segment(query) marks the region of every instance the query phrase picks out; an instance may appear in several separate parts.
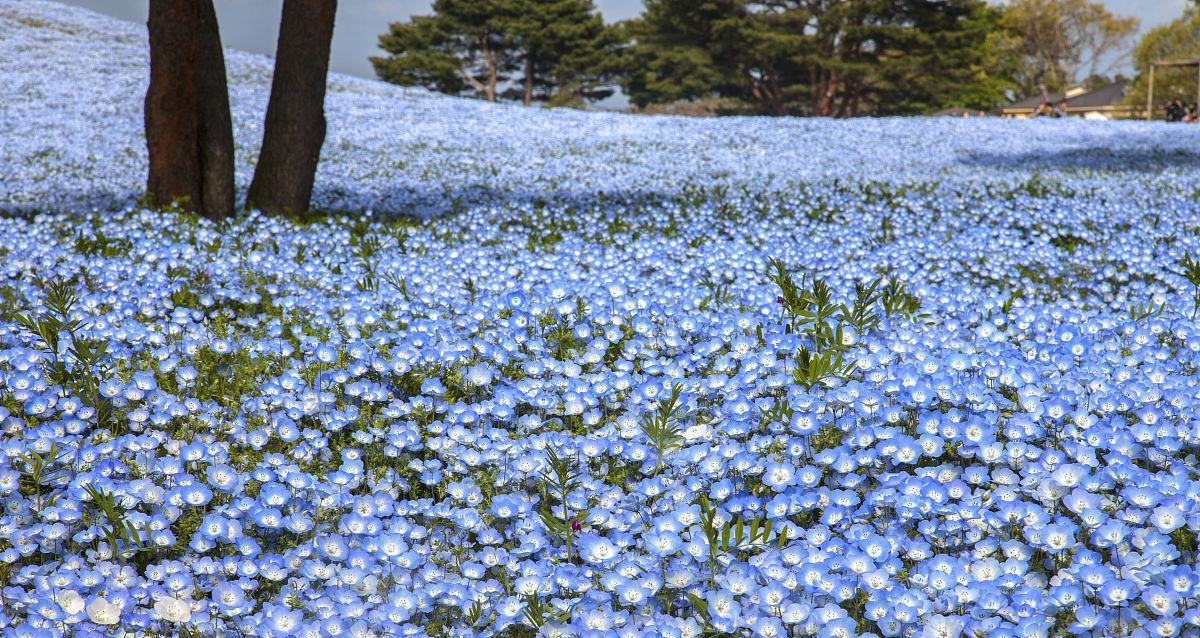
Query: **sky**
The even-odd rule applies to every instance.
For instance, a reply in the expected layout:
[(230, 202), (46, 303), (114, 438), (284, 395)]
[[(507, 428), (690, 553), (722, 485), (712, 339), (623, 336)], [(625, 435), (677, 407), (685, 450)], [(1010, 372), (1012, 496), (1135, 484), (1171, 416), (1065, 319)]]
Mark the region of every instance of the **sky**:
[[(378, 35), (386, 30), (388, 23), (429, 12), (431, 0), (340, 0), (332, 45), (331, 67), (333, 71), (366, 77), (375, 77), (367, 57), (381, 53), (376, 47)], [(275, 47), (282, 0), (214, 0), (223, 40), (227, 47), (271, 55)], [(1167, 23), (1181, 14), (1188, 0), (1101, 0), (1114, 14), (1138, 17), (1144, 30)], [(145, 23), (149, 0), (60, 0), (66, 3), (80, 6), (125, 19)], [(607, 20), (613, 21), (634, 17), (641, 11), (641, 0), (596, 0), (597, 6)], [(1114, 71), (1128, 70), (1117, 66)]]

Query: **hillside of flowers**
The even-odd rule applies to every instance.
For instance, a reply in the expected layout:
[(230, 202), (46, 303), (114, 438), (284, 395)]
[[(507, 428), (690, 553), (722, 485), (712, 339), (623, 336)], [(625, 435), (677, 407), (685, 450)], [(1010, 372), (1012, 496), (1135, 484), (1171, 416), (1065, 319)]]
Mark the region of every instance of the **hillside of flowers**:
[[(329, 129), (318, 172), (315, 205), (324, 211), (402, 211), (424, 217), (462, 205), (561, 196), (676, 195), (699, 186), (796, 193), (798, 184), (838, 180), (897, 183), (990, 179), (1017, 186), (1033, 175), (1068, 171), (1097, 188), (1119, 188), (1122, 184), (1093, 172), (1099, 168), (1160, 174), (1167, 183), (1189, 178), (1200, 163), (1200, 130), (1150, 134), (1137, 125), (1098, 126), (1079, 121), (1050, 126), (940, 118), (912, 125), (884, 119), (834, 120), (727, 118), (717, 121), (497, 106), (336, 74), (331, 77), (326, 104)], [(142, 106), (149, 75), (145, 27), (46, 0), (0, 0), (0, 77), (3, 81), (0, 121), (0, 211), (120, 209), (139, 201), (145, 185), (146, 161)], [(237, 179), (242, 191), (248, 186), (260, 144), (273, 60), (229, 49), (226, 53), (237, 152)]]
[[(1191, 636), (1200, 631), (1200, 157), (1193, 128), (1130, 123), (918, 119), (853, 121), (663, 118), (495, 107), (335, 75), (328, 104), (331, 126), (317, 183), (320, 212), (293, 221), (250, 214), (220, 224), (137, 205), (145, 163), (138, 98), (144, 87), (145, 46), (139, 27), (40, 0), (0, 0), (0, 312), (0, 636), (27, 638), (126, 636), (644, 638)], [(241, 153), (253, 148), (271, 61), (230, 51), (229, 64)]]

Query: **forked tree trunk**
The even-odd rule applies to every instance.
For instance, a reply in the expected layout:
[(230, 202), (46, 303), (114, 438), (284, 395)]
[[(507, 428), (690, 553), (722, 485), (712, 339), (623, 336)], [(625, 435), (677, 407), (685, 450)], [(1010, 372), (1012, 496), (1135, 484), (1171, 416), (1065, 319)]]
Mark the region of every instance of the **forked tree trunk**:
[(269, 214), (295, 214), (307, 211), (310, 204), (316, 169), (326, 132), (324, 105), (331, 42), (337, 4), (337, 0), (285, 0), (277, 48), (271, 93), (266, 115), (262, 148), (247, 199), (248, 205)]
[(490, 35), (486, 35), (481, 38), (482, 44), (482, 49), (486, 62), (488, 72), (485, 94), (487, 101), (492, 103), (496, 102), (496, 90), (498, 82), (498, 65), (494, 54), (489, 43)]
[(225, 66), (216, 16), (211, 0), (155, 0), (150, 3), (148, 24), (151, 66), (149, 86), (145, 100), (144, 121), (149, 161), (147, 192), (151, 205), (160, 206), (178, 203), (186, 209), (216, 219), (231, 215), (234, 208), (234, 151)]

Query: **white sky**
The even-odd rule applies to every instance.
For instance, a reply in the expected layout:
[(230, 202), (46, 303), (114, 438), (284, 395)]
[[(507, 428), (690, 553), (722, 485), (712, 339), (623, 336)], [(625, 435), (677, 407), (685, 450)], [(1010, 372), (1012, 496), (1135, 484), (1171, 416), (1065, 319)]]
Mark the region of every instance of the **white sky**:
[[(331, 68), (335, 71), (374, 78), (373, 70), (366, 57), (381, 53), (376, 47), (378, 35), (385, 31), (389, 22), (407, 19), (410, 15), (427, 13), (431, 4), (429, 0), (340, 0), (331, 58)], [(271, 54), (274, 49), (282, 0), (214, 0), (225, 44), (230, 47), (253, 52)], [(1138, 17), (1141, 21), (1143, 30), (1169, 22), (1181, 14), (1188, 0), (1101, 0), (1115, 14)], [(148, 0), (59, 0), (66, 3), (81, 6), (129, 20), (145, 22)], [(637, 16), (641, 9), (641, 0), (595, 0), (605, 19), (613, 21)]]

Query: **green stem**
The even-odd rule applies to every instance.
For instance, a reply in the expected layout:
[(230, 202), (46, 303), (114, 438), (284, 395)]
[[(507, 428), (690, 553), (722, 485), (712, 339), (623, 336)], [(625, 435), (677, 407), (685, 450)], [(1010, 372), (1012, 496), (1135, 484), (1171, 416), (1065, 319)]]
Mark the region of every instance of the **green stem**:
[(572, 562), (572, 552), (573, 520), (571, 516), (567, 499), (568, 493), (564, 483), (563, 490), (562, 499), (564, 518), (566, 522), (566, 544), (567, 558), (568, 562)]

